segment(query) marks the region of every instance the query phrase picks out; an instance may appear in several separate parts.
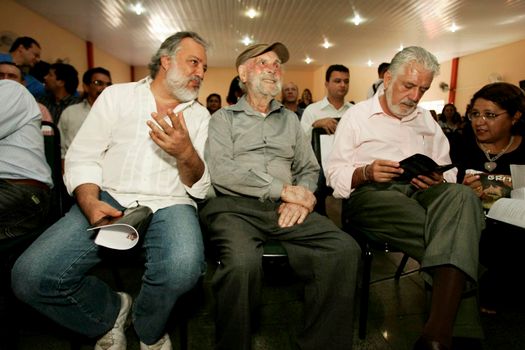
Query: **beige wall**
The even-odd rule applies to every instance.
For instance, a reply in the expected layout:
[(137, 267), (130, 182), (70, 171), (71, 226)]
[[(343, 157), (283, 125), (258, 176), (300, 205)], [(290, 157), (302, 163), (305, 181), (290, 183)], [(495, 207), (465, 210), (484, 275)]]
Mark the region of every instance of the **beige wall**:
[[(32, 37), (38, 41), (42, 48), (42, 52), (41, 56), (42, 60), (52, 63), (59, 59), (64, 60), (75, 67), (79, 73), (79, 80), (81, 81), (82, 74), (88, 69), (86, 42), (73, 34), (49, 21), (38, 14), (18, 4), (11, 0), (2, 0), (0, 15), (0, 31), (7, 31), (15, 33), (18, 36), (28, 36)], [(95, 66), (102, 66), (109, 70), (112, 74), (113, 81), (118, 82), (125, 82), (130, 81), (130, 70), (129, 65), (94, 46), (93, 53)], [(81, 90), (81, 83), (79, 87)]]
[(483, 86), (491, 82), (491, 76), (495, 73), (501, 75), (503, 81), (520, 86), (518, 82), (525, 79), (525, 39), (511, 44), (469, 55), (460, 58), (459, 62), (458, 85), (456, 100), (456, 105), (462, 114), (464, 113), (466, 105), (470, 102), (472, 95)]

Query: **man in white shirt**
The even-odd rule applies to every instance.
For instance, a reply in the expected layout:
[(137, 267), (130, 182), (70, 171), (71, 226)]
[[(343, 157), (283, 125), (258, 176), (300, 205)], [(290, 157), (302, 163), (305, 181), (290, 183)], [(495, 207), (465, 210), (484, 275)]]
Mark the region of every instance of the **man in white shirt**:
[(93, 236), (87, 229), (101, 220), (119, 217), (124, 209), (138, 203), (150, 207), (154, 212), (143, 242), (147, 260), (141, 290), (133, 305), (133, 324), (140, 341), (140, 349), (171, 349), (171, 341), (163, 328), (178, 297), (193, 287), (201, 275), (204, 264), (203, 244), (194, 198), (204, 198), (210, 184), (209, 174), (202, 159), (210, 116), (206, 108), (195, 102), (207, 65), (206, 42), (194, 32), (178, 32), (164, 41), (150, 63), (150, 76), (138, 82), (117, 85), (107, 88), (98, 99), (67, 153), (65, 161), (65, 182), (69, 192), (75, 195), (77, 203), (68, 214), (45, 232), (20, 258), (13, 269), (13, 290), (18, 297), (60, 324), (86, 336), (98, 339), (95, 349), (126, 349), (124, 326), (132, 305), (131, 297), (125, 293), (116, 293), (100, 280), (85, 274), (101, 260), (99, 253), (102, 248), (94, 243)]
[[(444, 174), (432, 173), (414, 177), (408, 182), (395, 181), (404, 172), (398, 162), (415, 153), (425, 154), (439, 164), (450, 163), (448, 140), (428, 111), (417, 105), (439, 71), (439, 64), (434, 56), (421, 47), (409, 47), (396, 54), (384, 76), (384, 92), (356, 105), (344, 115), (336, 132), (334, 144), (325, 172), (328, 183), (334, 190), (334, 197), (344, 198), (343, 214), (349, 225), (367, 236), (386, 242), (402, 250), (420, 262), (425, 281), (432, 285), (432, 298), (429, 316), (422, 333), (413, 350), (432, 349), (451, 349), (454, 321), (463, 320), (458, 313), (460, 303), (476, 301), (472, 298), (461, 298), (468, 282), (476, 283), (478, 272), (478, 249), (481, 230), (484, 225), (483, 214), (479, 200), (468, 187), (454, 183), (444, 183), (456, 181), (456, 170), (450, 170)], [(474, 338), (482, 336), (476, 307), (460, 331), (456, 326), (455, 334)]]
[(384, 62), (379, 65), (377, 70), (378, 74), (378, 80), (375, 81), (369, 89), (367, 93), (367, 98), (370, 98), (380, 91), (384, 90), (383, 89), (383, 81), (384, 73), (387, 71), (390, 64), (385, 62)]
[(304, 111), (301, 120), (301, 124), (306, 134), (308, 139), (311, 139), (312, 128), (323, 128), (329, 134), (333, 134), (337, 126), (338, 120), (352, 105), (344, 100), (349, 90), (350, 73), (348, 68), (342, 65), (330, 65), (325, 74), (325, 86), (327, 90), (327, 95), (320, 101), (308, 105)]
[(82, 79), (83, 83), (84, 99), (79, 103), (71, 105), (64, 110), (61, 115), (57, 126), (60, 132), (61, 140), (61, 149), (62, 159), (64, 159), (67, 151), (73, 139), (85, 120), (95, 101), (105, 88), (112, 85), (111, 76), (109, 71), (101, 67), (94, 67), (85, 72)]

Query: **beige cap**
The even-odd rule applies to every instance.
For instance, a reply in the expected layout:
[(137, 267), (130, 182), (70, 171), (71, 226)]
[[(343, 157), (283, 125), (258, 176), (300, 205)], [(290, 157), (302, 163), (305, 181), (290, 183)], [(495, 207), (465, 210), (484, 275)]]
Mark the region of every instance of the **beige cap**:
[(281, 63), (287, 62), (289, 58), (289, 54), (288, 50), (285, 45), (279, 42), (276, 42), (272, 44), (256, 44), (249, 47), (238, 56), (236, 62), (236, 68), (237, 68), (246, 61), (251, 58), (256, 57), (264, 53), (271, 51), (275, 52), (281, 61)]

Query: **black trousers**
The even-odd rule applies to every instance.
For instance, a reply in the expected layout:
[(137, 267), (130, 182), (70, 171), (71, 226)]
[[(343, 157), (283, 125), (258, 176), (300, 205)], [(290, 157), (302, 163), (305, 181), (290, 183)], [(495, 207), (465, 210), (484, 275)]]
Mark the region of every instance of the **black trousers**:
[(359, 246), (350, 236), (339, 229), (329, 219), (314, 212), (309, 215), (304, 223), (288, 228), (280, 228), (277, 223), (278, 219), (277, 209), (280, 203), (266, 201), (262, 202), (253, 198), (225, 196), (210, 200), (201, 211), (201, 218), (209, 231), (211, 243), (217, 248), (221, 263), (216, 272), (212, 281), (217, 303), (216, 329), (217, 337), (216, 349), (226, 349), (231, 350), (251, 348), (251, 314), (259, 304), (261, 291), (263, 242), (269, 239), (279, 240), (287, 251), (290, 265), (294, 272), (305, 282), (305, 311), (304, 328), (297, 340), (298, 347), (302, 349), (351, 349), (352, 343), (354, 308), (354, 300), (361, 254)]

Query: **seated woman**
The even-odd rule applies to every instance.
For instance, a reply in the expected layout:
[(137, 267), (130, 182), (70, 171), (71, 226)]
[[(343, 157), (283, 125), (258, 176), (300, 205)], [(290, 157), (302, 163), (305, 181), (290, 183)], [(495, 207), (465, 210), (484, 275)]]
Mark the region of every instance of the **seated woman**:
[[(509, 197), (512, 184), (510, 164), (525, 164), (525, 144), (523, 140), (524, 121), (522, 117), (525, 112), (525, 96), (523, 91), (516, 86), (506, 83), (494, 83), (485, 86), (475, 93), (471, 101), (468, 117), (472, 127), (474, 137), (466, 141), (459, 163), (459, 173), (465, 173), (463, 181), (458, 175), (458, 180), (472, 189), (482, 201), (485, 209), (489, 209), (493, 202), (502, 197)], [(487, 219), (487, 226), (482, 234), (480, 244), (480, 261), (488, 270), (480, 278), (480, 295), (482, 312), (495, 313), (496, 308), (513, 288), (508, 288), (518, 272), (514, 271), (522, 264), (521, 252), (525, 243), (525, 232), (518, 227)]]

